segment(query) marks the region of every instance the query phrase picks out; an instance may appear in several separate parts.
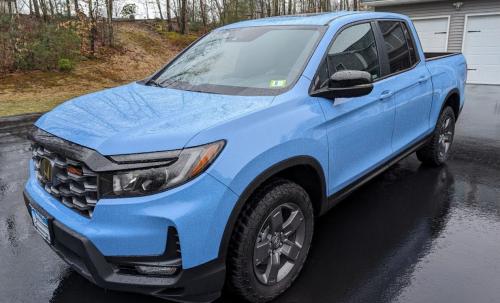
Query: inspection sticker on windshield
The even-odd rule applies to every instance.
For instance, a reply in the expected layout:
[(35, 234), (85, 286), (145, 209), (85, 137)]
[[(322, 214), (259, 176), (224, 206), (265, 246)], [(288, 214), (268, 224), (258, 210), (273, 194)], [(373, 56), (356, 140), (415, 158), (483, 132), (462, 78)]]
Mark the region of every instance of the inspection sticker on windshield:
[(286, 80), (271, 80), (269, 86), (271, 88), (282, 88), (286, 86)]

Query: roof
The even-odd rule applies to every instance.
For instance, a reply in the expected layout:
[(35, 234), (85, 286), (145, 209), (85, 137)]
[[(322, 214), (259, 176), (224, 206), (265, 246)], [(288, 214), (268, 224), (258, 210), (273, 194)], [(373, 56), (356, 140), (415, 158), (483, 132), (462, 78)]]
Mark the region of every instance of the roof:
[(361, 11), (342, 11), (336, 12), (310, 14), (292, 15), (280, 16), (258, 19), (243, 21), (227, 25), (220, 28), (221, 29), (241, 28), (245, 27), (264, 26), (297, 25), (295, 26), (306, 25), (321, 26), (330, 24), (333, 21), (343, 17), (348, 17), (352, 19), (360, 20), (366, 18), (406, 18), (405, 16), (392, 13)]
[(245, 21), (238, 22), (224, 26), (222, 29), (236, 28), (243, 27), (262, 26), (285, 25), (326, 25), (332, 20), (342, 16), (353, 14), (360, 14), (360, 12), (346, 11), (342, 11), (338, 12), (316, 13), (310, 14), (288, 15), (249, 20)]
[(406, 4), (422, 3), (426, 2), (430, 2), (445, 1), (443, 0), (362, 0), (362, 4), (363, 4), (374, 7), (389, 6), (401, 5)]

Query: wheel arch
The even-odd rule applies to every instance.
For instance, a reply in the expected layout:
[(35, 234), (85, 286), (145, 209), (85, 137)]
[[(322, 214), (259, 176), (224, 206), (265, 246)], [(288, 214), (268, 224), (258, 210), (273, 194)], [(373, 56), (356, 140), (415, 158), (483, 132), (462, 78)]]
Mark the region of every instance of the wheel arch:
[(219, 249), (219, 258), (226, 258), (230, 240), (237, 221), (244, 206), (252, 196), (256, 190), (273, 178), (279, 177), (287, 179), (303, 187), (310, 196), (313, 204), (313, 208), (316, 216), (320, 215), (325, 211), (326, 199), (326, 181), (321, 164), (314, 158), (310, 156), (296, 156), (277, 163), (267, 169), (256, 177), (245, 189), (240, 196), (230, 215), (224, 231)]
[(444, 100), (439, 113), (443, 111), (445, 107), (450, 106), (453, 110), (455, 114), (455, 118), (458, 119), (459, 116), (461, 111), (460, 97), (460, 93), (458, 89), (454, 88), (454, 89), (450, 90), (444, 99)]

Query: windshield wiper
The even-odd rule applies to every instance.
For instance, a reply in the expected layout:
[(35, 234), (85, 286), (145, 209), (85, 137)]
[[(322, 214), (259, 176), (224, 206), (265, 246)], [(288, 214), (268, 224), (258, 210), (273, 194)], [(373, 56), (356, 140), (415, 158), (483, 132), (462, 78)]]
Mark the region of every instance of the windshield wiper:
[(164, 86), (159, 82), (155, 79), (149, 79), (151, 80), (147, 81), (145, 85), (150, 86), (152, 86), (164, 88)]

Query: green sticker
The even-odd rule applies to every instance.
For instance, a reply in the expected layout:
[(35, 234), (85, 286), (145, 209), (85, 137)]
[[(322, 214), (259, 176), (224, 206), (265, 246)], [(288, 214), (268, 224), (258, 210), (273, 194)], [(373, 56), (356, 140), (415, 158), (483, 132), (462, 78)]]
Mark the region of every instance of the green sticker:
[(286, 86), (286, 80), (271, 80), (269, 84), (269, 87), (272, 88), (282, 88)]

